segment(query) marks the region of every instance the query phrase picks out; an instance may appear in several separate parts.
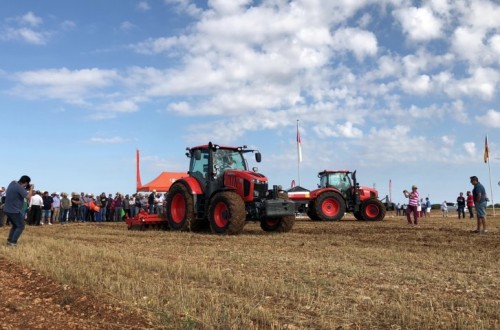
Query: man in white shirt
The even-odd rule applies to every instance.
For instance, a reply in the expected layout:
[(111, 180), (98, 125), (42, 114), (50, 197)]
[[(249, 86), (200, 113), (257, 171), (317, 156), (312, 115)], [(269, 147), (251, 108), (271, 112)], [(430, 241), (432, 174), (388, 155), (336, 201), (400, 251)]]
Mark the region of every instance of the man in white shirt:
[(43, 204), (43, 200), (41, 196), (41, 192), (37, 190), (33, 196), (31, 197), (29, 205), (29, 211), (28, 224), (31, 225), (40, 225)]

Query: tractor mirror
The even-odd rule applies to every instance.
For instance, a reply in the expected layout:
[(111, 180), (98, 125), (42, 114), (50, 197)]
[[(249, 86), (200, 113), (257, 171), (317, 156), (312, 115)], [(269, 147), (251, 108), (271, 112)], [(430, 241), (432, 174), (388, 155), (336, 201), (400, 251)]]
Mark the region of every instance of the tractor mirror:
[(261, 154), (262, 153), (258, 152), (254, 154), (256, 155), (255, 156), (256, 162), (261, 162)]
[(194, 158), (197, 160), (200, 160), (201, 158), (201, 151), (202, 150), (199, 149), (195, 150), (193, 154), (194, 154)]

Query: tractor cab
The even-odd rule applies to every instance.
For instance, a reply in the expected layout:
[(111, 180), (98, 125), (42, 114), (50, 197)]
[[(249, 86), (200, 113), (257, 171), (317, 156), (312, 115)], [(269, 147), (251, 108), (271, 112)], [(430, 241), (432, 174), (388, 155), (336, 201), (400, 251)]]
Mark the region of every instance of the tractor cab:
[[(261, 154), (256, 150), (247, 149), (247, 146), (235, 147), (227, 147), (209, 143), (209, 144), (192, 148), (188, 148), (187, 156), (191, 158), (189, 173), (198, 180), (200, 184), (204, 189), (206, 195), (210, 196), (215, 192), (221, 189), (239, 189), (240, 181), (236, 178), (241, 178), (243, 182), (251, 182), (253, 177), (257, 175), (259, 180), (253, 180), (266, 185), (264, 189), (267, 189), (267, 179), (261, 175), (257, 173), (258, 169), (255, 167), (250, 171), (246, 160), (243, 154), (251, 152), (255, 153), (255, 161), (261, 162)], [(246, 200), (250, 200), (251, 196), (248, 196)]]
[(318, 188), (335, 188), (339, 190), (346, 199), (350, 199), (348, 197), (352, 195), (352, 189), (354, 185), (349, 175), (351, 172), (345, 170), (339, 171), (328, 171), (319, 172), (318, 176), (320, 179), (320, 183), (318, 184)]

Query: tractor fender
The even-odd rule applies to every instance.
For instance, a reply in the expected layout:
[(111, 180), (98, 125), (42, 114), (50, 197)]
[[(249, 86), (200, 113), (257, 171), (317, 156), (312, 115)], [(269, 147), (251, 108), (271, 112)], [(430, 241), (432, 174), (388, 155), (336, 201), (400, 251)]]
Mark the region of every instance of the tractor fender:
[[(235, 192), (237, 190), (235, 189), (226, 187), (222, 187), (222, 188), (217, 190), (213, 192), (211, 196), (208, 197), (209, 201), (211, 201), (213, 197), (217, 194), (221, 192), (227, 191), (231, 191)], [(240, 197), (241, 199), (241, 196)]]
[(201, 195), (204, 193), (202, 188), (198, 180), (193, 177), (187, 177), (176, 180), (175, 183), (181, 183), (186, 186), (187, 189), (194, 195)]
[(332, 187), (327, 187), (329, 188), (321, 188), (314, 190), (310, 192), (310, 200), (315, 200), (319, 197), (318, 196), (326, 192), (333, 192), (339, 194), (342, 198), (345, 202), (345, 200), (341, 192), (337, 189)]

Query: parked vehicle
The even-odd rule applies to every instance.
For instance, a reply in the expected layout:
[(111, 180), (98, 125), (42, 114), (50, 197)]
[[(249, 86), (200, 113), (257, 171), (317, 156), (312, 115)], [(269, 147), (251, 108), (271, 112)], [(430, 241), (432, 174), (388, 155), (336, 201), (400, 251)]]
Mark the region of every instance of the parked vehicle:
[(293, 227), (295, 219), (295, 205), (277, 185), (268, 190), (268, 180), (266, 176), (257, 172), (257, 168), (249, 169), (244, 155), (248, 153), (254, 153), (256, 162), (261, 162), (261, 154), (256, 150), (249, 150), (246, 146), (236, 147), (220, 146), (210, 142), (206, 145), (188, 148), (186, 154), (190, 161), (188, 176), (174, 182), (167, 196), (167, 203), (166, 212), (169, 228), (173, 230), (190, 230), (197, 231), (210, 228), (213, 233), (222, 234), (239, 234), (247, 221), (259, 221), (263, 230), (273, 232), (288, 232)]
[(289, 197), (295, 202), (297, 211), (305, 211), (311, 220), (334, 221), (342, 219), (346, 212), (351, 212), (357, 220), (362, 220), (379, 221), (384, 219), (386, 212), (385, 206), (378, 198), (378, 191), (373, 188), (359, 186), (356, 177), (356, 171), (352, 172), (345, 170), (325, 170), (317, 174), (320, 180), (317, 190), (309, 191), (300, 191), (289, 193)]

